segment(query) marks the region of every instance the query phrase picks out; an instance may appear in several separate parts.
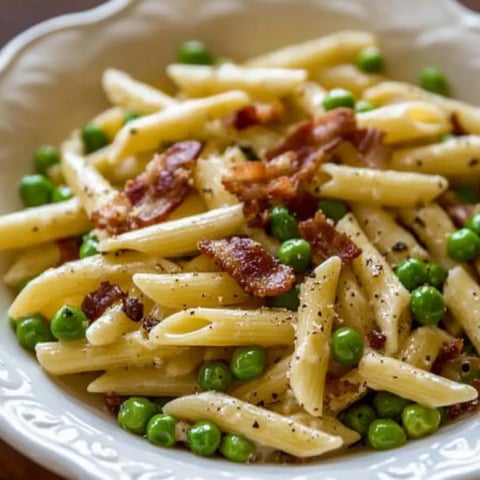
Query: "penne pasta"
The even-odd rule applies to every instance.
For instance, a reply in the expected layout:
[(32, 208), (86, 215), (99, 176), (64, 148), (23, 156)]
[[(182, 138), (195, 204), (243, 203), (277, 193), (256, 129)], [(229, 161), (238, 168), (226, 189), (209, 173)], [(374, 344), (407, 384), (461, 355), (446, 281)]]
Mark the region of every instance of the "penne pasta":
[[(125, 110), (120, 107), (113, 107), (106, 110), (95, 117), (92, 121), (92, 123), (100, 128), (105, 132), (107, 136), (110, 141), (112, 140), (123, 125), (124, 121), (125, 114)], [(77, 152), (80, 156), (83, 152), (83, 144), (82, 149)]]
[(215, 308), (196, 308), (178, 312), (168, 317), (152, 329), (149, 336), (152, 342), (159, 345), (212, 346), (259, 345), (263, 346), (278, 345), (289, 345), (293, 340), (296, 314), (281, 309), (273, 311), (267, 309), (247, 310), (240, 310)]
[(329, 434), (317, 429), (309, 428), (300, 423), (281, 415), (250, 404), (218, 392), (205, 392), (200, 394), (178, 398), (168, 403), (163, 407), (165, 412), (176, 417), (190, 421), (209, 420), (214, 422), (224, 431), (241, 434), (253, 441), (262, 445), (273, 447), (299, 457), (305, 457), (316, 456), (341, 447), (343, 443), (341, 437)]
[(314, 271), (314, 276), (309, 277), (302, 285), (300, 291), (300, 302), (294, 352), (290, 365), (289, 375), (291, 388), (300, 406), (313, 416), (322, 416), (325, 382), (330, 355), (329, 339), (331, 332), (334, 314), (334, 306), (337, 286), (341, 268), (341, 258), (333, 257), (320, 264)]
[(187, 218), (165, 222), (129, 232), (101, 241), (98, 247), (100, 252), (109, 252), (127, 249), (151, 253), (158, 255), (170, 257), (185, 255), (196, 251), (198, 242), (204, 238), (214, 239), (233, 234), (238, 232), (244, 221), (241, 204), (228, 207), (220, 208)]
[(325, 110), (323, 106), (323, 101), (327, 92), (322, 87), (315, 82), (308, 81), (298, 86), (291, 94), (291, 98), (295, 105), (309, 116), (314, 117), (325, 113)]
[(192, 136), (194, 132), (199, 131), (203, 124), (214, 117), (223, 117), (248, 104), (250, 100), (246, 93), (239, 91), (232, 91), (214, 96), (195, 100), (188, 101), (172, 106), (161, 111), (132, 121), (125, 125), (116, 136), (110, 159), (112, 163), (116, 163), (128, 156), (156, 148), (163, 142), (181, 140)]
[(400, 282), (388, 264), (371, 243), (362, 231), (352, 214), (347, 214), (337, 225), (338, 230), (350, 237), (358, 247), (362, 249), (362, 254), (352, 262), (352, 267), (368, 294), (373, 309), (376, 322), (386, 337), (385, 350), (386, 354), (394, 354), (400, 347), (399, 341), (400, 327), (403, 313), (408, 307), (410, 300), (410, 295)]
[(90, 223), (78, 199), (74, 198), (67, 201), (35, 207), (0, 216), (0, 251), (24, 248), (50, 241), (82, 234), (90, 229)]
[(327, 163), (322, 166), (322, 171), (332, 178), (318, 188), (321, 196), (339, 198), (344, 200), (378, 204), (383, 206), (400, 207), (414, 206), (432, 201), (447, 189), (448, 183), (444, 177), (410, 172), (397, 172), (393, 170), (378, 170), (337, 165), (331, 163)]
[(142, 114), (150, 114), (177, 104), (177, 100), (155, 88), (134, 79), (129, 75), (122, 71), (111, 68), (105, 71), (102, 80), (104, 90), (111, 103), (123, 107), (125, 110)]
[(358, 369), (354, 369), (335, 380), (337, 381), (327, 382), (325, 394), (325, 411), (330, 415), (337, 415), (344, 410), (367, 394), (368, 391), (366, 382), (360, 374)]
[(172, 64), (167, 67), (167, 74), (179, 88), (190, 97), (208, 96), (232, 90), (241, 90), (256, 98), (269, 99), (286, 96), (295, 88), (304, 82), (307, 77), (307, 72), (303, 70), (264, 68), (248, 68), (229, 63), (218, 66)]
[(451, 405), (476, 399), (479, 394), (474, 387), (456, 382), (415, 367), (399, 360), (372, 353), (364, 356), (359, 365), (359, 371), (369, 387), (378, 390), (384, 390), (420, 404), (433, 408)]

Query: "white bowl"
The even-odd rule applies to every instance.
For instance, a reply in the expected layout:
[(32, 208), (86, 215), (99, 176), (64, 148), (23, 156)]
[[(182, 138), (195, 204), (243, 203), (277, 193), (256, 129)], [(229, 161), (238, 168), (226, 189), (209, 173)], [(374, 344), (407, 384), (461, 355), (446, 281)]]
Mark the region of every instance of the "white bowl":
[[(379, 33), (388, 61), (389, 72), (398, 78), (414, 81), (420, 68), (428, 64), (436, 65), (447, 74), (458, 97), (480, 104), (479, 73), (480, 19), (450, 0), (165, 0), (115, 0), (87, 13), (70, 15), (49, 21), (22, 34), (4, 49), (0, 57), (0, 168), (1, 213), (20, 208), (16, 193), (17, 178), (30, 170), (32, 152), (41, 142), (58, 143), (75, 127), (82, 124), (105, 104), (100, 85), (101, 72), (108, 66), (119, 67), (146, 81), (162, 78), (164, 70), (182, 39), (197, 38), (204, 40), (216, 53), (240, 59), (278, 46), (347, 28), (363, 28)], [(143, 480), (295, 479), (299, 480), (432, 479), (480, 479), (480, 419), (475, 416), (442, 429), (438, 434), (424, 440), (409, 442), (405, 447), (385, 453), (362, 452), (305, 466), (240, 465), (195, 457), (184, 451), (160, 449), (122, 431), (95, 402), (81, 395), (66, 381), (59, 382), (45, 376), (32, 357), (18, 346), (5, 318), (0, 327), (0, 435), (27, 456), (68, 478), (88, 479)], [(0, 291), (0, 309), (5, 312), (13, 296), (2, 287)], [(0, 257), (0, 269), (4, 270), (8, 259)]]

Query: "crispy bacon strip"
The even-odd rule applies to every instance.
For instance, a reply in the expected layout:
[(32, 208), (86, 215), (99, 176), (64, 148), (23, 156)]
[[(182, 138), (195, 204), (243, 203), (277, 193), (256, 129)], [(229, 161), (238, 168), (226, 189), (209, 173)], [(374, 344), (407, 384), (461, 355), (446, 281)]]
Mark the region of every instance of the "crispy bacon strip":
[(101, 282), (100, 287), (96, 290), (87, 294), (82, 301), (81, 307), (88, 319), (93, 322), (103, 314), (107, 308), (117, 301), (122, 300), (126, 298), (126, 294), (118, 285), (107, 282)]
[(216, 240), (203, 239), (198, 244), (199, 250), (205, 255), (213, 259), (215, 263), (222, 271), (226, 272), (234, 278), (245, 292), (261, 297), (278, 295), (291, 289), (295, 281), (295, 274), (291, 267), (283, 265), (269, 253), (265, 249), (260, 243), (245, 237), (233, 236), (233, 237)]
[(269, 103), (263, 103), (258, 102), (247, 106), (237, 111), (229, 121), (237, 130), (243, 130), (251, 126), (258, 125), (266, 125), (278, 123), (284, 118), (285, 110), (281, 102)]
[(318, 264), (332, 256), (338, 256), (345, 261), (351, 261), (360, 255), (362, 251), (351, 241), (349, 237), (344, 234), (337, 231), (333, 225), (329, 223), (322, 212), (318, 211), (313, 218), (299, 223), (299, 229), (301, 236), (311, 244), (313, 253), (313, 261)]
[(375, 128), (368, 128), (364, 129), (356, 129), (350, 140), (357, 150), (361, 158), (367, 167), (382, 169), (386, 168), (391, 155), (391, 148), (384, 143), (385, 132), (382, 131)]
[(465, 222), (475, 214), (476, 204), (467, 204), (463, 203), (459, 197), (452, 191), (447, 191), (440, 196), (438, 200), (440, 204), (446, 211), (449, 216), (455, 225), (460, 228), (464, 226)]
[(176, 143), (160, 155), (156, 155), (141, 174), (134, 179), (127, 181), (124, 189), (111, 201), (94, 212), (92, 216), (92, 221), (97, 228), (105, 229), (114, 234), (126, 232), (164, 221), (172, 211), (184, 201), (191, 191), (192, 177), (192, 168), (202, 149), (202, 143), (195, 141), (186, 141)]
[(72, 238), (65, 239), (61, 239), (56, 242), (58, 247), (59, 253), (59, 260), (58, 265), (68, 262), (72, 260), (75, 260), (79, 258), (79, 244), (77, 240)]
[(381, 331), (377, 329), (374, 329), (367, 333), (366, 337), (370, 347), (374, 349), (379, 350), (383, 348), (386, 341), (386, 337), (385, 335), (381, 333)]

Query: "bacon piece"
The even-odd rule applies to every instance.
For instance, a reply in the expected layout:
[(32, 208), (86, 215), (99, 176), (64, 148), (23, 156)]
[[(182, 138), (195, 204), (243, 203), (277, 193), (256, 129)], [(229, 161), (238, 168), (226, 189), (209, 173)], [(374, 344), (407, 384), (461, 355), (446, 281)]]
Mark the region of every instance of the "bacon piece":
[(374, 349), (379, 350), (383, 348), (386, 340), (386, 336), (376, 329), (373, 330), (367, 333), (367, 339), (370, 347)]
[(213, 259), (215, 263), (222, 271), (226, 272), (234, 278), (245, 292), (261, 297), (278, 295), (291, 289), (295, 281), (295, 275), (292, 268), (282, 264), (263, 248), (261, 244), (245, 237), (233, 236), (233, 237), (216, 240), (203, 239), (198, 244), (199, 251), (205, 255)]
[(366, 166), (381, 169), (385, 169), (389, 161), (391, 154), (391, 148), (384, 143), (385, 132), (382, 131), (375, 128), (368, 128), (364, 129), (357, 129), (353, 134), (351, 140), (352, 143), (356, 148)]
[(460, 120), (459, 116), (457, 112), (452, 112), (450, 116), (450, 121), (452, 125), (452, 134), (456, 136), (459, 136), (468, 135), (469, 131), (465, 130), (460, 121)]
[[(467, 414), (475, 412), (479, 410), (480, 406), (480, 400), (478, 397), (477, 399), (448, 406), (446, 409), (447, 417), (452, 420)], [(470, 383), (480, 394), (480, 379), (476, 378)]]
[(161, 322), (159, 320), (152, 316), (147, 316), (142, 319), (142, 328), (148, 333), (157, 325)]
[(446, 211), (449, 216), (455, 225), (460, 228), (464, 226), (465, 222), (474, 215), (476, 206), (475, 204), (467, 204), (463, 203), (459, 197), (452, 191), (447, 191), (440, 196), (438, 200), (440, 204)]
[(257, 102), (252, 105), (249, 105), (239, 110), (235, 113), (230, 121), (233, 126), (238, 130), (242, 130), (255, 125), (265, 125), (277, 123), (283, 119), (285, 112), (283, 105), (279, 102), (271, 103), (263, 103)]
[(109, 307), (115, 302), (126, 298), (126, 294), (118, 285), (108, 282), (102, 282), (99, 288), (85, 296), (82, 302), (81, 307), (88, 319), (92, 322), (99, 318), (105, 311)]
[(156, 155), (141, 174), (134, 179), (127, 181), (124, 189), (112, 200), (92, 214), (92, 221), (97, 228), (107, 229), (110, 233), (117, 234), (162, 222), (184, 201), (191, 191), (192, 177), (192, 168), (202, 149), (202, 143), (195, 141), (186, 141), (176, 143), (160, 155)]
[(332, 224), (328, 222), (325, 216), (321, 211), (318, 211), (313, 218), (299, 223), (299, 229), (301, 236), (311, 244), (313, 253), (313, 261), (317, 264), (332, 256), (338, 256), (345, 261), (350, 261), (359, 256), (363, 252), (345, 234), (338, 232)]
[(68, 239), (57, 240), (57, 244), (59, 252), (59, 260), (57, 266), (70, 261), (75, 260), (79, 258), (79, 243), (74, 239), (70, 238)]
[(144, 307), (142, 303), (138, 299), (134, 298), (123, 298), (123, 304), (122, 309), (126, 316), (133, 321), (138, 322), (142, 320), (143, 316)]
[(128, 397), (124, 396), (120, 396), (113, 392), (109, 392), (104, 395), (104, 402), (107, 409), (112, 415), (117, 416), (121, 405)]
[(462, 338), (457, 338), (442, 346), (436, 359), (432, 366), (432, 372), (436, 374), (440, 374), (443, 369), (448, 362), (457, 358), (462, 355), (464, 347), (464, 342)]

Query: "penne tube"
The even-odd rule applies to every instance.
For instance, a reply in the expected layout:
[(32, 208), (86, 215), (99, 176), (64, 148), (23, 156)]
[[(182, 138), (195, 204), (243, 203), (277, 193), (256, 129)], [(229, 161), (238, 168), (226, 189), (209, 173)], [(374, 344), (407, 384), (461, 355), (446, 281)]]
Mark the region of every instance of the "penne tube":
[(194, 422), (202, 420), (208, 420), (216, 423), (222, 431), (240, 434), (257, 443), (278, 449), (299, 457), (307, 457), (316, 456), (341, 447), (343, 443), (341, 437), (307, 427), (300, 423), (281, 415), (250, 404), (219, 392), (204, 392), (200, 394), (182, 397), (167, 403), (163, 408), (165, 412), (178, 418)]
[(452, 99), (439, 95), (431, 93), (416, 86), (407, 83), (388, 81), (372, 87), (368, 89), (364, 92), (364, 98), (370, 101), (375, 105), (381, 105), (416, 100), (425, 101), (440, 107), (450, 115), (455, 114), (458, 122), (463, 129), (468, 132), (474, 134), (480, 134), (480, 108)]
[(386, 261), (369, 241), (360, 228), (352, 214), (347, 214), (337, 225), (337, 229), (348, 236), (362, 250), (362, 254), (352, 261), (352, 267), (368, 294), (376, 322), (386, 337), (385, 350), (387, 354), (394, 354), (400, 347), (399, 341), (400, 327), (404, 311), (408, 308), (410, 301), (410, 295), (394, 273)]
[[(112, 141), (117, 133), (123, 125), (124, 121), (125, 113), (125, 109), (118, 107), (113, 107), (106, 110), (95, 117), (92, 121), (93, 124), (97, 126), (105, 132), (109, 140)], [(82, 150), (77, 153), (79, 154), (83, 154), (83, 145)]]
[(195, 375), (191, 374), (179, 377), (170, 377), (166, 375), (164, 369), (151, 366), (149, 367), (125, 367), (107, 371), (88, 385), (87, 391), (91, 393), (105, 393), (114, 392), (118, 395), (134, 395), (160, 397), (164, 396), (169, 397), (174, 397), (193, 394), (197, 391), (198, 387)]
[(159, 304), (170, 308), (211, 307), (240, 304), (248, 300), (250, 296), (243, 291), (235, 280), (226, 273), (220, 272), (218, 273), (189, 273), (167, 274), (151, 274), (141, 273), (133, 275), (133, 282), (143, 293)]
[(352, 64), (340, 64), (316, 70), (313, 75), (314, 79), (323, 87), (327, 89), (340, 88), (346, 89), (352, 92), (355, 97), (361, 97), (364, 90), (383, 81), (382, 75), (365, 73)]
[(101, 241), (97, 249), (102, 252), (109, 252), (126, 249), (154, 253), (158, 255), (169, 257), (185, 255), (196, 251), (198, 242), (204, 238), (216, 239), (237, 233), (240, 229), (244, 222), (242, 205), (238, 204), (233, 206), (220, 208), (187, 218), (169, 221), (129, 232)]
[(160, 364), (166, 359), (180, 354), (182, 350), (177, 347), (158, 347), (143, 339), (142, 332), (136, 331), (123, 337), (113, 344), (104, 346), (94, 346), (85, 341), (67, 342), (50, 342), (37, 344), (36, 349), (37, 359), (42, 367), (49, 373), (55, 375), (61, 375), (106, 370), (127, 366), (131, 367), (136, 366), (156, 365)]
[(323, 101), (327, 92), (321, 86), (314, 82), (309, 81), (300, 85), (292, 92), (291, 97), (295, 105), (308, 115), (314, 117), (324, 114), (325, 110), (323, 106)]
[(101, 174), (91, 165), (86, 162), (85, 159), (73, 153), (68, 152), (63, 155), (62, 164), (62, 171), (67, 184), (73, 192), (79, 199), (88, 216), (91, 217), (93, 212), (113, 199), (118, 193)]
[(357, 369), (354, 369), (335, 380), (330, 380), (326, 385), (326, 393), (324, 401), (325, 405), (325, 411), (330, 415), (335, 416), (366, 395), (368, 391), (366, 382), (362, 377)]
[(450, 258), (447, 253), (447, 236), (455, 230), (455, 226), (446, 212), (436, 203), (432, 203), (416, 208), (407, 208), (398, 210), (398, 214), (401, 220), (406, 226), (412, 230), (419, 239), (426, 247), (433, 261), (448, 269), (455, 266), (457, 262)]
[(476, 281), (470, 276), (464, 268), (457, 266), (450, 270), (445, 284), (443, 293), (446, 306), (452, 315), (462, 327), (475, 348), (476, 352), (480, 352), (480, 287)]
[(205, 349), (197, 347), (195, 348), (187, 348), (179, 352), (176, 356), (164, 361), (165, 374), (170, 377), (181, 377), (190, 374), (194, 371), (203, 363), (205, 355)]
[(451, 405), (476, 399), (478, 395), (477, 390), (469, 385), (458, 383), (418, 368), (396, 359), (372, 353), (367, 353), (360, 362), (358, 369), (370, 388), (387, 391), (417, 403), (433, 408)]
[(448, 186), (447, 180), (442, 176), (405, 172), (398, 172), (391, 170), (377, 170), (366, 168), (358, 168), (327, 163), (322, 166), (321, 170), (332, 178), (319, 187), (320, 196), (338, 198), (348, 201), (355, 201), (375, 204), (384, 206), (399, 207), (413, 206), (431, 201), (445, 191)]
[(112, 163), (117, 163), (126, 157), (148, 150), (156, 149), (163, 142), (176, 141), (189, 138), (204, 125), (207, 121), (217, 117), (223, 117), (247, 105), (250, 101), (248, 95), (240, 91), (232, 91), (205, 98), (187, 101), (150, 115), (133, 120), (124, 126), (117, 135), (113, 145), (110, 159)]
[(414, 330), (408, 338), (399, 355), (399, 359), (417, 368), (429, 371), (436, 359), (443, 344), (450, 342), (453, 338), (443, 330), (434, 326), (430, 325), (420, 327)]
[(78, 199), (74, 198), (66, 201), (29, 208), (0, 216), (0, 251), (24, 248), (50, 241), (82, 234), (90, 229), (90, 223)]
[(443, 143), (434, 144), (411, 148), (400, 149), (393, 152), (392, 159), (389, 165), (391, 169), (402, 171), (414, 171), (422, 173), (438, 174), (446, 176), (469, 175), (480, 175), (480, 136), (469, 135), (451, 139)]
[(138, 324), (130, 319), (123, 311), (123, 306), (121, 302), (119, 302), (107, 308), (102, 315), (89, 325), (86, 331), (86, 338), (91, 345), (98, 346), (108, 345), (113, 343), (119, 339), (124, 334), (138, 329)]
[(265, 68), (257, 67), (252, 69), (229, 63), (218, 66), (191, 65), (179, 64), (170, 64), (167, 68), (167, 74), (180, 89), (190, 97), (198, 97), (212, 95), (233, 90), (241, 90), (256, 98), (269, 99), (286, 96), (295, 88), (304, 82), (307, 78), (307, 71), (298, 69)]
[(451, 125), (447, 114), (439, 107), (430, 103), (418, 101), (408, 102), (380, 107), (364, 113), (359, 113), (356, 115), (357, 123), (359, 128), (376, 128), (386, 133), (383, 140), (386, 144), (436, 137), (451, 130)]
[(298, 315), (295, 344), (295, 348), (290, 365), (289, 375), (291, 388), (300, 406), (313, 416), (322, 416), (324, 392), (327, 370), (330, 358), (330, 347), (329, 342), (333, 320), (335, 314), (334, 305), (338, 281), (341, 269), (341, 259), (337, 257), (331, 257), (314, 269), (314, 276), (309, 276), (300, 287), (300, 305)]
[(287, 311), (270, 309), (242, 310), (215, 308), (194, 308), (196, 309), (183, 310), (166, 318), (151, 330), (150, 339), (154, 344), (163, 345), (204, 346), (226, 346), (253, 345), (269, 346), (274, 345), (288, 345), (293, 341), (294, 333), (294, 324), (296, 320), (296, 314)]
[(351, 208), (359, 224), (366, 234), (369, 239), (383, 256), (385, 256), (390, 265), (394, 267), (398, 265), (401, 261), (410, 258), (414, 258), (424, 260), (428, 260), (428, 254), (425, 250), (409, 232), (396, 222), (393, 215), (380, 207), (372, 204), (359, 203), (351, 204)]
[(350, 62), (354, 60), (359, 51), (366, 47), (377, 44), (376, 38), (371, 33), (360, 31), (347, 31), (338, 32), (333, 34), (282, 48), (274, 51), (248, 60), (244, 64), (249, 67), (260, 67), (295, 68), (310, 69), (326, 65)]
[(123, 108), (128, 111), (143, 114), (150, 114), (177, 104), (177, 100), (170, 96), (151, 86), (136, 80), (126, 73), (117, 69), (109, 68), (104, 73), (102, 82), (104, 90), (110, 102)]
[(169, 271), (171, 262), (142, 255), (129, 253), (113, 256), (94, 255), (81, 260), (66, 263), (56, 268), (49, 269), (28, 283), (15, 299), (9, 309), (9, 316), (13, 318), (19, 318), (25, 315), (41, 311), (51, 302), (55, 300), (76, 295), (84, 295), (97, 289), (101, 282), (108, 281), (115, 283), (122, 283), (130, 279), (133, 274), (138, 271), (150, 272)]
[(280, 398), (284, 395), (289, 387), (288, 372), (292, 356), (288, 356), (271, 366), (264, 372), (262, 376), (256, 379), (241, 383), (229, 391), (229, 395), (238, 398), (243, 401), (255, 404), (267, 405), (278, 402)]

